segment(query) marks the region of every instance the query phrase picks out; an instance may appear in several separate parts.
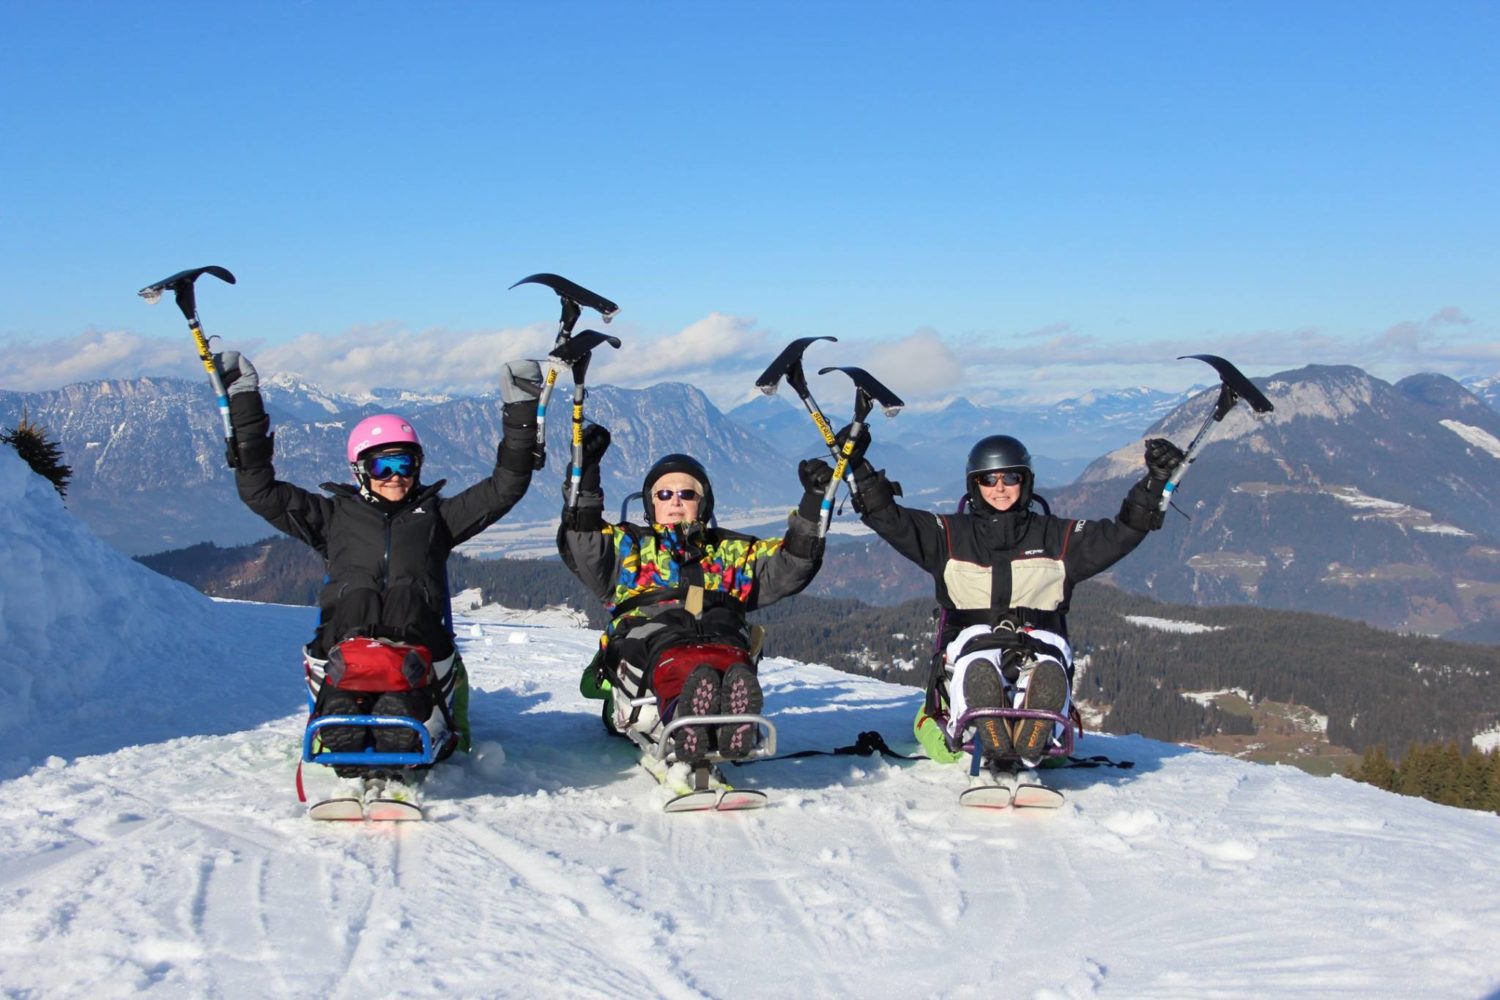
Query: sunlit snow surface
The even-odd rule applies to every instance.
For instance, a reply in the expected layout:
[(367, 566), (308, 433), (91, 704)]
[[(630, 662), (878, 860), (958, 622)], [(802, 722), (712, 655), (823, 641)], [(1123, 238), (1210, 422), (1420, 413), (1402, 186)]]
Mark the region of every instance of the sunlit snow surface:
[(1485, 430), (1450, 419), (1446, 419), (1439, 421), (1442, 425), (1452, 431), (1472, 446), (1480, 449), (1495, 457), (1500, 459), (1500, 440)]
[(1138, 626), (1163, 631), (1185, 634), (1196, 634), (1223, 630), (1220, 627), (1180, 620), (1166, 619), (1151, 616), (1127, 615), (1123, 619)]
[[(606, 737), (576, 681), (595, 639), (562, 616), (483, 608), (461, 617), (456, 631), (475, 686), (472, 713), (482, 752), (434, 772), (425, 791), (430, 822), (402, 827), (311, 823), (292, 790), (302, 718), (296, 644), (308, 636), (310, 610), (190, 601), (201, 636), (174, 662), (145, 636), (175, 629), (149, 606), (113, 625), (128, 649), (145, 642), (150, 660), (127, 654), (73, 692), (92, 711), (90, 725), (49, 726), (43, 713), (12, 720), (13, 749), (56, 755), (0, 785), (0, 993), (21, 997), (955, 997), (1481, 997), (1500, 985), (1500, 818), (1136, 738), (1087, 736), (1079, 752), (1135, 761), (1134, 769), (1064, 770), (1049, 776), (1070, 798), (1059, 812), (1024, 815), (960, 809), (955, 797), (966, 781), (962, 767), (839, 756), (765, 762), (732, 773), (732, 780), (770, 792), (771, 806), (755, 813), (662, 815), (627, 743)], [(772, 658), (763, 675), (784, 751), (847, 745), (872, 728), (906, 752), (917, 691)], [(186, 703), (180, 738), (165, 738), (152, 673), (169, 675)], [(0, 664), (9, 690), (60, 666), (35, 649)], [(66, 547), (87, 543), (32, 525), (60, 562), (126, 573)], [(101, 595), (86, 578), (42, 595), (77, 600), (83, 620)], [(64, 584), (0, 578), (0, 622), (18, 587)], [(0, 555), (20, 547), (9, 519), (0, 538)], [(11, 473), (0, 454), (0, 489)]]

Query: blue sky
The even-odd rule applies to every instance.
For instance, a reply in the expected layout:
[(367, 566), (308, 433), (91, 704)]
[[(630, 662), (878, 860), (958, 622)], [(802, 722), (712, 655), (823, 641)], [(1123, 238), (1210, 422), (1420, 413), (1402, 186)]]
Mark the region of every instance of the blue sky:
[(557, 311), (548, 292), (506, 286), (532, 271), (559, 271), (618, 300), (624, 349), (595, 366), (594, 379), (635, 385), (671, 378), (697, 382), (724, 404), (746, 397), (755, 372), (791, 337), (831, 333), (818, 363), (861, 363), (917, 402), (956, 392), (1002, 403), (1136, 384), (1178, 389), (1205, 377), (1179, 353), (1220, 352), (1255, 376), (1314, 362), (1358, 364), (1388, 379), (1428, 369), (1459, 376), (1500, 374), (1500, 5), (1388, 3), (399, 3), (83, 4), (0, 1), (0, 212), (0, 388), (43, 389), (91, 377), (199, 373), (184, 323), (170, 303), (149, 309), (134, 290), (181, 268), (221, 263), (241, 280), (200, 290), (204, 326), (272, 371), (294, 371), (336, 387), (486, 388), (505, 359), (546, 351)]

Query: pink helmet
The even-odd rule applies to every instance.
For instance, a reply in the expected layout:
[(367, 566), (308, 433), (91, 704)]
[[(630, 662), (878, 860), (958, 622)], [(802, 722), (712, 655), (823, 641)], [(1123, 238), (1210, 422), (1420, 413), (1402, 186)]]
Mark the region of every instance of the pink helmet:
[(346, 452), (349, 463), (356, 463), (363, 452), (376, 447), (405, 444), (415, 446), (420, 453), (421, 443), (416, 431), (405, 418), (395, 414), (378, 414), (361, 420), (353, 429), (348, 438)]

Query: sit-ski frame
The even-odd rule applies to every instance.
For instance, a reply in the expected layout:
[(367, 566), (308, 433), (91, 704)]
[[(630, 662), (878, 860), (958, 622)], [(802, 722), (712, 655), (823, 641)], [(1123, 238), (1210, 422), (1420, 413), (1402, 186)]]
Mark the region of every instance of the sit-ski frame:
[[(757, 728), (757, 747), (742, 757), (728, 758), (715, 750), (697, 761), (685, 764), (691, 768), (690, 790), (667, 803), (666, 812), (693, 811), (710, 808), (721, 811), (763, 806), (767, 799), (762, 791), (729, 789), (718, 769), (718, 764), (728, 761), (741, 763), (775, 755), (776, 747), (776, 727), (766, 716), (754, 714), (714, 714), (676, 718), (664, 726), (654, 742), (646, 733), (626, 727), (623, 732), (642, 753), (640, 765), (665, 785), (664, 778), (669, 767), (678, 762), (668, 738), (681, 727), (692, 725), (714, 726), (753, 723)], [(658, 700), (654, 694), (631, 700), (633, 706), (655, 705)], [(714, 787), (715, 778), (719, 781), (719, 788)]]
[[(403, 767), (429, 766), (435, 762), (438, 749), (425, 725), (411, 717), (355, 714), (321, 716), (310, 720), (304, 731), (302, 759), (304, 763), (333, 766)], [(316, 735), (326, 727), (350, 727), (369, 728), (408, 729), (419, 735), (420, 751), (378, 751), (372, 748), (359, 751), (314, 751)]]
[[(956, 728), (960, 735), (956, 739), (947, 735), (948, 728), (944, 727), (945, 740), (950, 750), (974, 755), (974, 764), (971, 773), (977, 773), (979, 757), (974, 740), (965, 741), (961, 735), (979, 719), (996, 718), (1009, 722), (1024, 720), (1050, 721), (1062, 726), (1062, 738), (1054, 737), (1040, 757), (1066, 757), (1072, 754), (1075, 744), (1075, 732), (1071, 720), (1061, 713), (1037, 709), (1017, 708), (979, 708), (966, 711), (959, 717)], [(1022, 762), (1022, 756), (1013, 752), (998, 758), (1004, 762)]]

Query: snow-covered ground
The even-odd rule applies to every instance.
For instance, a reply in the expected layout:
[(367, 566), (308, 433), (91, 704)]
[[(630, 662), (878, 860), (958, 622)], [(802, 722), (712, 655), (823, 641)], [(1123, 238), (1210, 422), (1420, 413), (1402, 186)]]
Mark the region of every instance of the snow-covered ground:
[[(310, 610), (209, 602), (95, 546), (41, 484), (0, 449), (0, 555), (9, 561), (38, 546), (57, 573), (0, 576), (0, 672), (8, 713), (0, 732), (16, 762), (0, 794), (0, 992), (13, 997), (928, 997), (1482, 997), (1500, 986), (1500, 818), (1132, 737), (1087, 736), (1079, 752), (1135, 761), (1134, 768), (1052, 772), (1069, 801), (1058, 813), (1012, 814), (960, 809), (961, 767), (843, 756), (760, 762), (731, 774), (738, 783), (768, 790), (771, 806), (753, 813), (662, 815), (627, 743), (606, 737), (576, 681), (595, 639), (561, 617), (481, 607), (460, 619), (457, 635), (473, 681), (477, 755), (439, 767), (427, 783), (428, 823), (384, 827), (307, 821), (292, 791), (303, 719), (296, 645), (310, 632)], [(907, 752), (915, 690), (772, 658), (763, 673), (783, 752), (845, 745), (873, 729)], [(42, 690), (47, 674), (74, 668), (25, 631), (13, 607), (61, 622), (46, 635), (70, 656), (123, 652), (77, 673), (66, 691)]]
[(1127, 615), (1123, 619), (1137, 626), (1163, 631), (1185, 634), (1197, 634), (1222, 630), (1221, 627), (1181, 620), (1167, 619), (1151, 616)]
[(1443, 419), (1440, 423), (1463, 439), (1469, 444), (1495, 457), (1500, 459), (1500, 440), (1485, 430), (1450, 419)]

